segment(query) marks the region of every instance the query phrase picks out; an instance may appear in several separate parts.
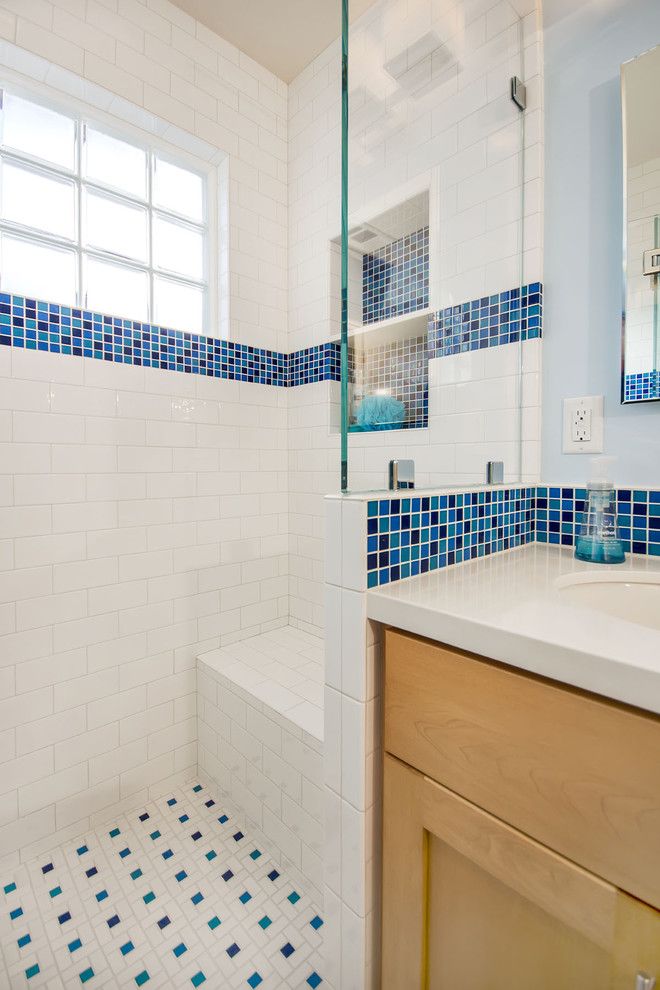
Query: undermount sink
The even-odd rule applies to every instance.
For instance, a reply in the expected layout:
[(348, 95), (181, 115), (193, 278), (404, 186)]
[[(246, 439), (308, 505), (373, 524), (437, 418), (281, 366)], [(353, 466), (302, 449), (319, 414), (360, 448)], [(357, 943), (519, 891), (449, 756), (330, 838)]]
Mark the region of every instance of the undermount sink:
[(594, 610), (640, 625), (660, 630), (660, 575), (630, 571), (623, 573), (608, 571), (600, 573), (590, 572), (567, 575), (556, 580), (555, 585), (562, 600), (569, 604)]

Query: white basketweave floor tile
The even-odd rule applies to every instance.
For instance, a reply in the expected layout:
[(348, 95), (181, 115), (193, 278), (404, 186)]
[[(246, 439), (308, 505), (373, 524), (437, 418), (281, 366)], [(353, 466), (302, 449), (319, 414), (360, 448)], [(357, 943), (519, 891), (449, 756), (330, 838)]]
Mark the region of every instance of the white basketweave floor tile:
[(91, 832), (76, 841), (66, 843), (0, 878), (0, 987), (52, 990), (135, 990), (182, 990), (192, 988), (239, 990), (285, 988), (308, 990), (321, 986), (322, 918), (306, 893), (292, 885), (247, 833), (238, 828), (209, 789), (193, 780)]

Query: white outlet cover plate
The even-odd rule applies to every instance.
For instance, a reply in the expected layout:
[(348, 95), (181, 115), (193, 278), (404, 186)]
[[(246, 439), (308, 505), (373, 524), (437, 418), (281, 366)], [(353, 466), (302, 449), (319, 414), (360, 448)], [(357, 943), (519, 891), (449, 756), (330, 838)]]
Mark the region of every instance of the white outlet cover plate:
[[(603, 395), (563, 399), (563, 452), (567, 454), (595, 454), (603, 452), (604, 432)], [(573, 419), (580, 407), (591, 412), (591, 439), (586, 441), (573, 441), (572, 436), (572, 425)]]

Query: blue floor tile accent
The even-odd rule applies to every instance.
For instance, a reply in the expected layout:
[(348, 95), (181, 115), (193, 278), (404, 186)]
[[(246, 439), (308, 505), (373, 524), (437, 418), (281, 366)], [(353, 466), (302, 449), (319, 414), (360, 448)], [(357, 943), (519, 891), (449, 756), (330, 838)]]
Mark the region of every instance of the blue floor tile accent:
[[(13, 955), (21, 954), (20, 979), (41, 987), (60, 972), (67, 986), (92, 987), (108, 983), (126, 990), (156, 985), (175, 988), (202, 986), (293, 987), (309, 986), (309, 975), (320, 972), (321, 917), (305, 894), (286, 885), (286, 880), (241, 828), (242, 841), (235, 841), (239, 824), (224, 812), (219, 816), (215, 797), (210, 800), (208, 791), (191, 783), (140, 809), (120, 816), (111, 833), (107, 827), (84, 836), (89, 862), (79, 858), (80, 840), (52, 850), (52, 868), (43, 873), (44, 859), (19, 866), (0, 884), (0, 909), (5, 911), (5, 925), (16, 922), (11, 942)], [(156, 828), (176, 852), (186, 876), (179, 881), (149, 837)], [(188, 827), (182, 837), (178, 819), (184, 807), (195, 829), (206, 835), (218, 857), (211, 861), (207, 856), (209, 846), (191, 841)], [(54, 916), (52, 892), (59, 887), (67, 898), (66, 909)], [(102, 908), (89, 886), (91, 867), (105, 894)], [(129, 858), (119, 856), (118, 834), (123, 834), (122, 847), (133, 850)], [(0, 955), (0, 987), (13, 985), (5, 977)], [(222, 863), (232, 882), (224, 883), (218, 863)], [(223, 817), (230, 827), (225, 829), (217, 817)]]

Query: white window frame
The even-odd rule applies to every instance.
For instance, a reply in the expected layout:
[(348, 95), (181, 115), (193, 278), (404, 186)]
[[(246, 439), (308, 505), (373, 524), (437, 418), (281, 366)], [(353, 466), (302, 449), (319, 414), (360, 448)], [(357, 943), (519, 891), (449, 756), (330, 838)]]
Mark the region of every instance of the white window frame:
[[(86, 256), (95, 258), (146, 273), (149, 282), (147, 319), (128, 312), (106, 314), (155, 325), (154, 278), (168, 279), (178, 284), (199, 287), (203, 290), (202, 327), (197, 331), (185, 326), (176, 326), (177, 330), (213, 336), (220, 309), (218, 267), (219, 225), (218, 208), (219, 168), (134, 125), (73, 98), (65, 102), (51, 98), (52, 89), (43, 85), (26, 86), (12, 78), (13, 74), (3, 71), (0, 77), (0, 91), (28, 100), (73, 120), (75, 127), (75, 167), (71, 171), (0, 144), (0, 158), (36, 169), (57, 179), (65, 179), (75, 183), (75, 237), (70, 240), (0, 218), (0, 230), (33, 243), (73, 250), (76, 254), (76, 298), (65, 304), (89, 310), (84, 290), (84, 266)], [(147, 210), (148, 232), (148, 256), (146, 264), (109, 251), (84, 246), (83, 188), (101, 192), (127, 204), (140, 206)], [(108, 136), (133, 145), (145, 151), (148, 157), (146, 200), (83, 177), (83, 153), (87, 125)], [(199, 281), (156, 267), (153, 263), (153, 220), (156, 215), (203, 233), (203, 279)], [(174, 211), (153, 206), (153, 180), (156, 157), (201, 176), (203, 192), (202, 222), (198, 223)], [(12, 285), (4, 285), (0, 270), (0, 289), (12, 292)], [(215, 154), (214, 159), (222, 161), (225, 155)], [(169, 327), (170, 321), (160, 320), (161, 325)], [(172, 130), (163, 124), (162, 130)]]

